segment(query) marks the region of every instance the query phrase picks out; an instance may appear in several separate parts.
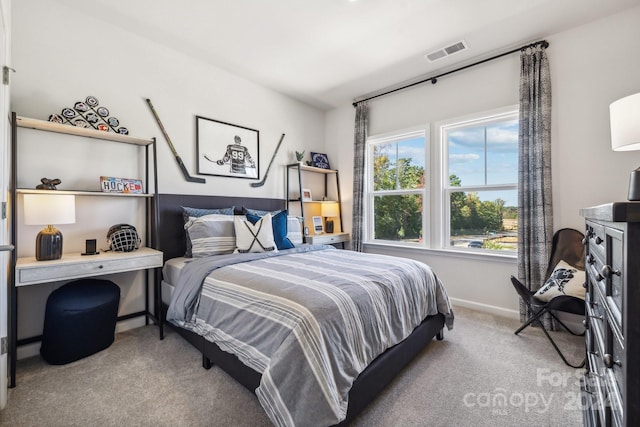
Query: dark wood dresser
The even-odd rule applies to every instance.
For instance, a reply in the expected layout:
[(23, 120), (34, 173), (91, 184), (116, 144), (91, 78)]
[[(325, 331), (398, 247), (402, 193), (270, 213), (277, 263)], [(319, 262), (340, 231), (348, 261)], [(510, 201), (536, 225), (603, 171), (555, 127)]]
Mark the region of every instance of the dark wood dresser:
[(583, 392), (584, 422), (586, 426), (640, 426), (640, 202), (619, 202), (581, 209), (580, 214), (586, 221), (586, 315), (586, 372), (581, 382)]

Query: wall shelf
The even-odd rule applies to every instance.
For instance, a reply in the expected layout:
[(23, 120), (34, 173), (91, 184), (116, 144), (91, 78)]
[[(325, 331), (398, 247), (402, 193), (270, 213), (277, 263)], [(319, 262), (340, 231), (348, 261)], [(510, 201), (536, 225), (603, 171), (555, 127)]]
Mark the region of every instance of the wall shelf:
[(111, 132), (100, 131), (92, 128), (84, 128), (36, 119), (18, 116), (16, 116), (16, 127), (35, 129), (38, 130), (78, 136), (110, 141), (136, 145), (146, 146), (154, 143), (155, 138), (147, 139)]
[(290, 164), (286, 166), (289, 168), (297, 168), (303, 171), (328, 174), (337, 174), (338, 172), (337, 170), (331, 169), (326, 169), (294, 163), (295, 164)]
[(153, 194), (143, 193), (125, 193), (90, 191), (66, 190), (43, 190), (37, 189), (17, 188), (16, 191), (17, 194), (48, 194), (52, 192), (50, 191), (55, 191), (56, 194), (73, 195), (81, 196), (118, 197), (137, 197), (150, 198), (154, 196)]
[[(286, 186), (287, 210), (290, 211), (290, 206), (292, 203), (298, 206), (300, 210), (300, 215), (303, 219), (304, 227), (309, 230), (313, 230), (312, 216), (318, 216), (320, 211), (319, 205), (325, 202), (337, 202), (339, 209), (338, 221), (335, 233), (342, 233), (342, 212), (340, 191), (339, 176), (338, 171), (333, 169), (326, 169), (303, 165), (298, 163), (293, 163), (286, 166)], [(300, 196), (296, 197), (292, 197), (292, 190), (294, 186), (290, 181), (291, 180), (290, 173), (292, 170), (296, 175), (294, 180), (297, 184), (298, 190), (298, 195), (302, 194), (303, 184), (303, 175), (307, 173), (324, 175), (324, 188), (322, 200), (316, 200), (310, 201), (302, 200)], [(334, 175), (335, 192), (336, 196), (336, 200), (328, 200), (329, 176)], [(309, 216), (309, 211), (314, 212)]]
[[(100, 131), (92, 128), (82, 128), (69, 125), (18, 116), (12, 112), (11, 117), (11, 224), (11, 234), (14, 240), (14, 249), (11, 256), (11, 263), (9, 319), (9, 388), (16, 386), (16, 365), (18, 345), (39, 341), (39, 337), (31, 337), (18, 340), (18, 297), (17, 286), (49, 282), (23, 280), (19, 274), (24, 273), (25, 265), (31, 266), (33, 271), (65, 271), (65, 276), (52, 278), (56, 280), (99, 275), (105, 270), (100, 260), (115, 258), (114, 262), (110, 264), (112, 273), (123, 271), (139, 271), (146, 270), (144, 281), (144, 311), (127, 314), (118, 319), (127, 319), (144, 315), (146, 325), (150, 319), (160, 324), (160, 316), (156, 316), (160, 309), (159, 298), (160, 291), (159, 270), (162, 264), (162, 253), (153, 249), (157, 241), (157, 211), (154, 198), (158, 193), (156, 138), (142, 138), (111, 132)], [(136, 205), (144, 205), (145, 213), (145, 248), (134, 253), (112, 254), (91, 258), (77, 257), (64, 253), (62, 259), (49, 261), (34, 261), (29, 257), (18, 258), (18, 245), (17, 212), (18, 194), (51, 194), (51, 193), (89, 197), (104, 197), (137, 198)], [(23, 147), (18, 144), (18, 128), (63, 134), (87, 139), (87, 142), (98, 140), (139, 146), (138, 155), (143, 154), (145, 192), (141, 194), (127, 193), (111, 193), (98, 191), (76, 190), (43, 190), (32, 188), (17, 188), (19, 149)], [(150, 277), (149, 269), (156, 269), (154, 280), (153, 312), (151, 312), (149, 291)], [(76, 260), (80, 261), (72, 265), (71, 271), (67, 271), (68, 260)], [(142, 260), (150, 254), (152, 261), (146, 265)], [(85, 270), (90, 265), (97, 265), (97, 270)], [(62, 266), (56, 270), (50, 266)], [(131, 268), (124, 266), (128, 262)]]

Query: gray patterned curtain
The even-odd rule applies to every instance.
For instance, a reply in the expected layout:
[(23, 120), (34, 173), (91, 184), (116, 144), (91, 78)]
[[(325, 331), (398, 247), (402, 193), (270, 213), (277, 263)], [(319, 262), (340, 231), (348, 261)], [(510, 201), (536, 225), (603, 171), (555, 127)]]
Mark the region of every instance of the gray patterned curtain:
[[(519, 115), (519, 165), (518, 178), (519, 182), (518, 199), (518, 277), (530, 290), (536, 290), (543, 284), (549, 259), (553, 234), (552, 211), (551, 162), (551, 85), (548, 61), (544, 44), (524, 49), (521, 53), (520, 104)], [(527, 316), (526, 308), (520, 300), (520, 317), (523, 322)]]
[(352, 221), (351, 249), (355, 251), (362, 252), (363, 220), (365, 214), (363, 207), (364, 187), (365, 156), (368, 122), (368, 104), (365, 102), (359, 102), (356, 107), (356, 111), (354, 137), (354, 159), (353, 182), (353, 198)]

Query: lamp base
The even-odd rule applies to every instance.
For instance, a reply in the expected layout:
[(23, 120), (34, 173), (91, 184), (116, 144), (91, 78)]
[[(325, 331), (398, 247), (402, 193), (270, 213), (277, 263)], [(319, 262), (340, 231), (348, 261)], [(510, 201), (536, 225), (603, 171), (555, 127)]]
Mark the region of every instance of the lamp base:
[(639, 168), (631, 172), (629, 185), (628, 200), (631, 201), (640, 201), (640, 168)]
[(327, 219), (325, 220), (326, 224), (326, 233), (332, 234), (333, 232), (334, 234), (334, 221), (330, 219)]
[(59, 230), (51, 226), (49, 226), (38, 233), (36, 240), (36, 260), (41, 261), (60, 259), (62, 255), (63, 239), (62, 235)]

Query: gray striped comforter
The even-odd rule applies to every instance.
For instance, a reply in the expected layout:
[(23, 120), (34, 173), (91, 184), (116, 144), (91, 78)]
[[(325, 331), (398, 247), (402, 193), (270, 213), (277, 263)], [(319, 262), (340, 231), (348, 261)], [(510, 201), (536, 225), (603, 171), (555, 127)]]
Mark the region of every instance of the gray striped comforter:
[(382, 352), (406, 338), (425, 317), (441, 313), (445, 315), (448, 328), (452, 327), (453, 315), (445, 289), (429, 267), (422, 263), (408, 259), (339, 250), (325, 246), (303, 246), (275, 253), (226, 255), (194, 260), (185, 266), (168, 311), (168, 321), (193, 331), (216, 343), (222, 350), (235, 354), (243, 363), (262, 374), (261, 384), (256, 391), (259, 401), (274, 424), (280, 426), (319, 426), (336, 424), (345, 418), (350, 387), (360, 372)]

